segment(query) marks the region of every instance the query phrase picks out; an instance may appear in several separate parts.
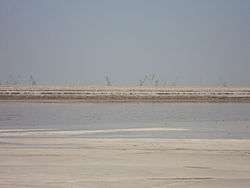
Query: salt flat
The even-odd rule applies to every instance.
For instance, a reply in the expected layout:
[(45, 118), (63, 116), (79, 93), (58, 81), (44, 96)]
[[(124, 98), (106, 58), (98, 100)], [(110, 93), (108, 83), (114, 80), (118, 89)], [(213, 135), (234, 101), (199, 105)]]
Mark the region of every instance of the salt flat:
[(86, 187), (90, 188), (107, 187), (190, 187), (194, 188), (197, 187), (242, 187), (250, 187), (250, 140), (218, 139), (108, 139), (97, 139), (75, 138), (66, 135), (60, 138), (50, 137), (24, 136), (0, 138), (0, 187), (50, 187)]

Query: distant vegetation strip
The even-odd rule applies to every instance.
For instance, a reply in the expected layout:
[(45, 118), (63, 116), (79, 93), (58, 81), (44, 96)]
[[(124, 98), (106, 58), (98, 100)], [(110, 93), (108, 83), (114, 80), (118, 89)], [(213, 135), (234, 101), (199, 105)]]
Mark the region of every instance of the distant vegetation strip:
[(97, 86), (86, 86), (82, 87), (78, 86), (77, 87), (61, 86), (18, 86), (2, 85), (0, 88), (0, 100), (15, 100), (30, 101), (34, 100), (41, 101), (39, 100), (48, 101), (57, 101), (61, 102), (66, 101), (98, 102), (250, 102), (250, 88), (214, 87), (149, 87), (141, 86), (133, 87)]

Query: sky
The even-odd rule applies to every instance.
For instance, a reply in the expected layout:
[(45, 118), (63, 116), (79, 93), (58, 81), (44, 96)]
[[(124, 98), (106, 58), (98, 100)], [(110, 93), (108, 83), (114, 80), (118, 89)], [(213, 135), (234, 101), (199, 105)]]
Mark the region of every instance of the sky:
[(215, 86), (225, 84), (235, 86), (250, 86), (250, 0), (244, 0), (20, 0), (0, 0), (0, 83), (27, 83), (31, 75), (38, 84), (57, 85), (65, 84), (82, 85), (105, 85), (107, 76), (112, 85), (136, 85), (147, 76), (147, 84), (155, 84), (156, 79), (159, 85), (198, 85)]

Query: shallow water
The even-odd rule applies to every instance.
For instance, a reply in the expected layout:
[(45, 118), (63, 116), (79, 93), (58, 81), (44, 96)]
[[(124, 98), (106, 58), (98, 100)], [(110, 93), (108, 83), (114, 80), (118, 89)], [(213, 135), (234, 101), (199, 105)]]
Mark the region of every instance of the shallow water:
[[(22, 129), (17, 131), (32, 129), (38, 129), (51, 130), (100, 130), (74, 135), (75, 136), (97, 138), (243, 138), (250, 139), (250, 104), (234, 103), (213, 103), (215, 104), (207, 103), (118, 103), (42, 103), (0, 102), (0, 129), (4, 130), (11, 129)], [(164, 131), (160, 128), (166, 128), (168, 131)], [(144, 128), (153, 128), (152, 131)], [(137, 128), (137, 131), (133, 131), (133, 128)], [(167, 128), (174, 129), (169, 131)]]

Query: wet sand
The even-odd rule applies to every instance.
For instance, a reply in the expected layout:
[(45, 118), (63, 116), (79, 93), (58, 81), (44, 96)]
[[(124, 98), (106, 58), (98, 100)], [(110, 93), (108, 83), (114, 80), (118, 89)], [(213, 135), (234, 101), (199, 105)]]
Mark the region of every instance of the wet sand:
[(190, 139), (186, 140), (182, 139), (99, 139), (74, 138), (66, 135), (55, 138), (54, 135), (49, 137), (23, 135), (16, 136), (12, 135), (12, 137), (0, 137), (0, 187), (10, 188), (17, 187), (86, 187), (90, 188), (107, 187), (141, 187), (145, 188), (158, 187), (194, 188), (199, 187), (218, 187), (223, 188), (238, 187), (245, 188), (250, 187), (250, 140), (216, 139)]

